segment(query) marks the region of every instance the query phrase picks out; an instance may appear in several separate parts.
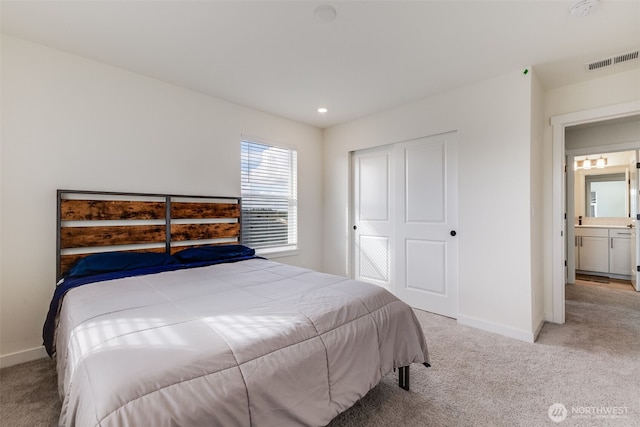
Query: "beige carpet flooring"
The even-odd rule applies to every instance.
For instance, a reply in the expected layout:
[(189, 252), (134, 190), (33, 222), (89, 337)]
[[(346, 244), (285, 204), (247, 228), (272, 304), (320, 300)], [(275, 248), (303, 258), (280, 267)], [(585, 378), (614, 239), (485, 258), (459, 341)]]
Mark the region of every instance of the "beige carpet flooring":
[[(330, 427), (427, 426), (640, 426), (640, 294), (594, 286), (570, 285), (566, 288), (566, 325), (545, 324), (535, 345), (459, 325), (451, 319), (423, 312), (417, 313), (426, 335), (432, 358), (432, 369), (416, 365), (411, 368), (411, 391), (407, 392), (397, 387), (397, 376), (391, 373), (350, 409), (340, 415), (331, 423)], [(60, 405), (57, 398), (55, 366), (51, 360), (40, 360), (0, 370), (0, 426), (43, 426), (56, 425)], [(549, 416), (549, 406), (560, 403), (567, 411), (564, 421), (554, 423)]]

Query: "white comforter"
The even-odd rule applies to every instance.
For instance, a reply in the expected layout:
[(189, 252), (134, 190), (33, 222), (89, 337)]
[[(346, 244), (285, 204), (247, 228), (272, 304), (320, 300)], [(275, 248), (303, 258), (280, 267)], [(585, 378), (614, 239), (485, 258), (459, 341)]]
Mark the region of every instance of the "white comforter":
[(351, 406), (394, 368), (429, 361), (423, 333), (411, 309), (387, 291), (377, 286), (260, 259), (121, 279), (92, 284), (73, 289), (64, 297), (56, 338), (60, 396), (63, 402), (60, 426), (262, 426), (325, 425), (338, 414)]

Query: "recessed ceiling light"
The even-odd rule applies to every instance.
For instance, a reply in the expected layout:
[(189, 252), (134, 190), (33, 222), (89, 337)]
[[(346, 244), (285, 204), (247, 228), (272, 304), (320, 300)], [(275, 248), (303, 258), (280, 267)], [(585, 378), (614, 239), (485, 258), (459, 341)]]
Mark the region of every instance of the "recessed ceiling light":
[(320, 5), (314, 10), (314, 15), (319, 21), (328, 23), (334, 21), (337, 14), (336, 9), (329, 5)]
[(318, 113), (322, 113), (323, 114), (328, 112), (328, 109), (325, 107), (319, 107), (317, 110)]

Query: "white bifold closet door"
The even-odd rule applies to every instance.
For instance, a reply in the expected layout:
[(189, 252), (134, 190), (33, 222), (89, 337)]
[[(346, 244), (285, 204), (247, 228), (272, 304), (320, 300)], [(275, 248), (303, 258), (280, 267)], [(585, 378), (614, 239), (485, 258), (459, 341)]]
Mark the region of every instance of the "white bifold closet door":
[(359, 151), (353, 154), (353, 267), (354, 278), (384, 286), (413, 307), (455, 318), (458, 312), (457, 162), (457, 142), (455, 133), (448, 133), (394, 144), (374, 149)]

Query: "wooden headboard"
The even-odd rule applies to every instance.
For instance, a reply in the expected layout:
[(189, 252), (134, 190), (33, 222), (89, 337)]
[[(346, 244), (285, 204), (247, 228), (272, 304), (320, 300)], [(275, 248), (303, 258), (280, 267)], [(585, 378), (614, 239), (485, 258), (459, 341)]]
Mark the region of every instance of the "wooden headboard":
[(120, 251), (166, 252), (173, 253), (186, 247), (207, 244), (220, 244), (239, 243), (241, 230), (241, 199), (237, 197), (213, 197), (203, 196), (63, 190), (57, 190), (57, 279), (61, 277), (77, 259), (92, 253)]

